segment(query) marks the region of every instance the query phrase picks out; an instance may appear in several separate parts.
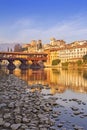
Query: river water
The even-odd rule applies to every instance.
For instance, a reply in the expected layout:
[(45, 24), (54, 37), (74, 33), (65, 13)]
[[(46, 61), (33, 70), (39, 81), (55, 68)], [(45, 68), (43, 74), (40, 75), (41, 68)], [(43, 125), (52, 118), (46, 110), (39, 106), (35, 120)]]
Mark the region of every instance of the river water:
[[(60, 124), (63, 123), (63, 127), (67, 129), (68, 130), (74, 130), (75, 128), (76, 127), (81, 129), (87, 130), (87, 70), (67, 70), (51, 68), (44, 68), (46, 69), (38, 70), (33, 70), (29, 69), (25, 71), (23, 71), (19, 69), (15, 69), (13, 72), (13, 74), (22, 79), (26, 81), (30, 87), (33, 84), (40, 84), (49, 86), (49, 89), (44, 88), (41, 92), (42, 93), (46, 95), (45, 98), (52, 96), (57, 98), (57, 103), (61, 106), (56, 108), (53, 108), (60, 113), (58, 117), (58, 118), (54, 119), (56, 120), (56, 127), (60, 122)], [(71, 109), (75, 107), (79, 109), (77, 110), (73, 110)], [(62, 130), (62, 127), (59, 126), (59, 129)], [(7, 73), (10, 73), (8, 72), (10, 71), (6, 70)]]

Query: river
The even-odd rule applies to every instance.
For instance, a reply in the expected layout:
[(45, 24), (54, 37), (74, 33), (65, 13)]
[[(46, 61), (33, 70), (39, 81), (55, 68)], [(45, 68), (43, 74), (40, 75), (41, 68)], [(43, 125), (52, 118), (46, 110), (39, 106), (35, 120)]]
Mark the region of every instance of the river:
[[(75, 127), (80, 128), (86, 130), (87, 130), (87, 93), (87, 70), (77, 69), (79, 70), (70, 70), (64, 69), (64, 70), (60, 68), (61, 69), (55, 68), (44, 68), (46, 69), (38, 70), (33, 70), (29, 69), (25, 71), (23, 71), (19, 69), (15, 69), (13, 72), (13, 74), (22, 79), (26, 81), (28, 84), (30, 86), (34, 84), (40, 84), (49, 86), (49, 89), (43, 88), (45, 89), (42, 89), (41, 93), (45, 94), (45, 98), (49, 97), (50, 96), (56, 97), (58, 99), (57, 102), (57, 103), (61, 105), (61, 106), (62, 107), (54, 108), (55, 110), (60, 112), (62, 114), (59, 114), (59, 118), (55, 119), (56, 121), (56, 125), (63, 123), (65, 128), (67, 128), (67, 130), (73, 130), (73, 127), (75, 130)], [(7, 73), (10, 73), (8, 72), (10, 71), (6, 70)], [(62, 130), (62, 128), (59, 129)], [(77, 110), (74, 109), (76, 108)], [(64, 123), (65, 122), (67, 123)]]

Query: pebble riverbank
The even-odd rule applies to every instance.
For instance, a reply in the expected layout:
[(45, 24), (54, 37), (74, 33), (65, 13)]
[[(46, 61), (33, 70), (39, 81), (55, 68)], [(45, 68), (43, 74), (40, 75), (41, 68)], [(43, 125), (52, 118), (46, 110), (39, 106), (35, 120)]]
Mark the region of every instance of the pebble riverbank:
[[(79, 109), (80, 105), (86, 106), (86, 103), (74, 98), (75, 99), (68, 99), (70, 100), (59, 98), (53, 97), (50, 93), (48, 98), (45, 98), (46, 95), (36, 90), (37, 91), (33, 92), (29, 91), (29, 87), (30, 89), (34, 88), (35, 89), (37, 85), (28, 86), (27, 83), (20, 79), (16, 77), (12, 74), (11, 75), (7, 75), (2, 72), (0, 72), (0, 130), (87, 130), (82, 126), (80, 125), (79, 127), (76, 123), (76, 122), (73, 123), (69, 121), (67, 122), (68, 119), (64, 119), (68, 113), (68, 109), (67, 111), (66, 108), (58, 103), (57, 104), (57, 100), (59, 100), (62, 102), (68, 103), (75, 102), (79, 105), (79, 107), (73, 106), (71, 104), (70, 108), (72, 112), (68, 114), (72, 117), (76, 116), (80, 116), (81, 119), (87, 118), (87, 114), (83, 111), (84, 109), (81, 110)], [(39, 85), (39, 86), (42, 90), (43, 88), (44, 87)], [(60, 120), (60, 116), (62, 116), (63, 114), (62, 120)], [(72, 128), (68, 128), (69, 125)]]
[(33, 92), (27, 92), (26, 89), (28, 87), (26, 83), (20, 79), (11, 74), (12, 75), (5, 75), (1, 74), (0, 79), (0, 130), (51, 130), (51, 128), (54, 124), (54, 119), (53, 121), (50, 117), (51, 114), (54, 114), (52, 109), (55, 104), (56, 106), (54, 99), (44, 99), (40, 92), (36, 91), (32, 93)]

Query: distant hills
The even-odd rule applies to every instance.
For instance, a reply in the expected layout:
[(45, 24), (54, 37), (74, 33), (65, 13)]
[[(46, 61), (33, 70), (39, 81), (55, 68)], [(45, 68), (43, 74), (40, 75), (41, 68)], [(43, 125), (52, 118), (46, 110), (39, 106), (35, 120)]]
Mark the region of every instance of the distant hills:
[[(0, 51), (7, 51), (9, 47), (9, 51), (10, 49), (14, 50), (14, 46), (19, 43), (0, 43)], [(19, 44), (20, 44), (20, 43)]]

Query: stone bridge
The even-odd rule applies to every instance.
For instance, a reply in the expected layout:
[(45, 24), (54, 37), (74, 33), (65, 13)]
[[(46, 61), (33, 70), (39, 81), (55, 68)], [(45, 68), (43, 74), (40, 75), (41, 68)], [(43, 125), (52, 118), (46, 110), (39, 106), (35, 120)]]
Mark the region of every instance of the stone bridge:
[(17, 52), (0, 52), (0, 62), (4, 61), (2, 60), (7, 60), (9, 63), (7, 67), (9, 68), (7, 69), (15, 69), (16, 67), (13, 62), (17, 60), (19, 60), (21, 63), (20, 67), (21, 69), (25, 69), (28, 68), (28, 64), (27, 61), (32, 61), (32, 63), (30, 67), (33, 68), (34, 67), (35, 68), (40, 67), (39, 62), (38, 64), (39, 61), (46, 62), (47, 60), (47, 54), (45, 53), (40, 53), (34, 52), (36, 53), (31, 53)]

